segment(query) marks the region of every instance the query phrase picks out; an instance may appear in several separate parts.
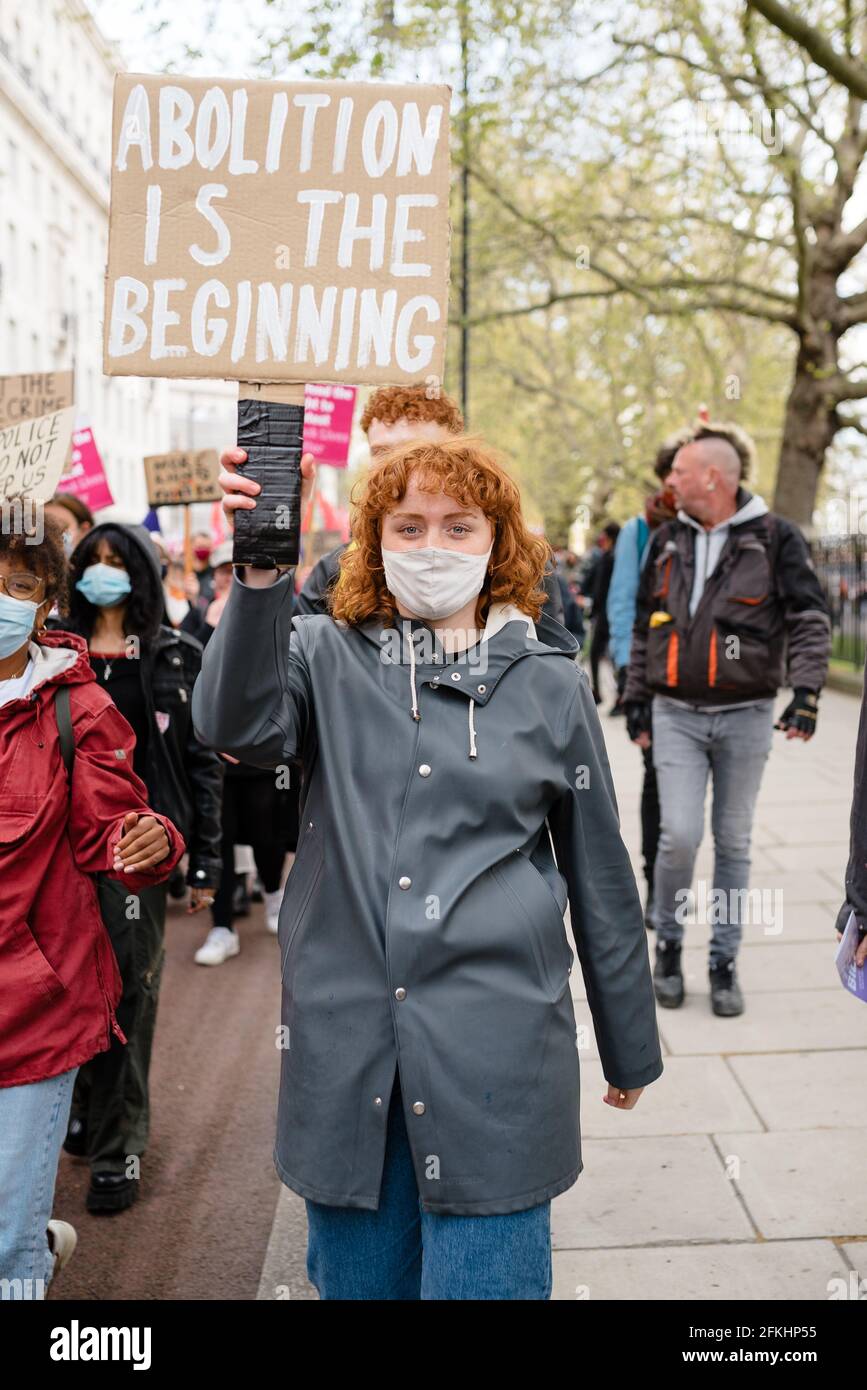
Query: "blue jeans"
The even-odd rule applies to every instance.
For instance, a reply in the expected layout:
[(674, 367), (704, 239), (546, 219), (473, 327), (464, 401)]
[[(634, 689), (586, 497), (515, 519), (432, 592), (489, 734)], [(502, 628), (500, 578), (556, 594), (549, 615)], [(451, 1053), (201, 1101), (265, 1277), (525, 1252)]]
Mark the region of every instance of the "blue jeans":
[(774, 701), (766, 699), (752, 706), (715, 713), (694, 710), (657, 695), (652, 705), (652, 753), (657, 776), (661, 816), (661, 830), (655, 870), (653, 917), (659, 941), (682, 942), (687, 890), (691, 889), (696, 855), (704, 834), (704, 807), (708, 776), (713, 780), (712, 832), (714, 839), (713, 896), (708, 916), (711, 926), (710, 966), (735, 957), (742, 937), (742, 912), (749, 883), (752, 824), (760, 783), (773, 738)]
[(379, 1205), (376, 1211), (327, 1205), (307, 1200), (308, 1230), (307, 1274), (323, 1300), (549, 1300), (552, 1286), (550, 1201), (515, 1213), (478, 1216), (446, 1215), (422, 1211), (404, 1120), (399, 1082), (396, 1074), (389, 1109), (385, 1157)]
[(78, 1067), (57, 1076), (31, 1084), (0, 1088), (0, 1280), (11, 1281), (0, 1285), (0, 1299), (44, 1299), (53, 1269), (53, 1257), (48, 1246), (47, 1227), (51, 1215), (60, 1149), (67, 1130), (73, 1087)]

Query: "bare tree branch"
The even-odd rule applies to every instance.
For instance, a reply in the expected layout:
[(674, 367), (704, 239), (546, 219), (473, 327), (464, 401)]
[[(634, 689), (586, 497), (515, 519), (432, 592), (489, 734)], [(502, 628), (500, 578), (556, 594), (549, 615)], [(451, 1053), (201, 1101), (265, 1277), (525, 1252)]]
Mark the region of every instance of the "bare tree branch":
[[(733, 289), (786, 306), (787, 312), (782, 315), (770, 308), (766, 311), (752, 311), (752, 317), (763, 317), (795, 327), (797, 323), (795, 304), (791, 296), (776, 290), (731, 277), (704, 278), (681, 276), (655, 282), (643, 281), (639, 278), (618, 275), (608, 267), (595, 262), (588, 268), (609, 283), (613, 289), (632, 294), (650, 303), (649, 296), (674, 291), (688, 291), (711, 288)], [(519, 221), (530, 227), (553, 246), (560, 257), (575, 264), (575, 249), (567, 247), (554, 231), (536, 216), (526, 213), (504, 194), (490, 177), (477, 166), (470, 166), (473, 175), (499, 204)], [(594, 291), (554, 295), (547, 301), (529, 307), (497, 312), (469, 321), (473, 324), (534, 311), (571, 298), (603, 297), (606, 292)]]
[(840, 415), (841, 428), (851, 428), (856, 430), (867, 437), (867, 423), (855, 418), (851, 418)]
[(863, 323), (867, 322), (867, 291), (841, 298), (840, 307), (835, 317), (837, 325), (845, 330)]
[(746, 0), (748, 7), (758, 12), (770, 23), (805, 49), (815, 63), (855, 95), (867, 100), (867, 70), (862, 63), (838, 52), (822, 32), (794, 13), (777, 0)]
[[(767, 322), (777, 322), (795, 330), (799, 326), (794, 311), (788, 313), (726, 297), (706, 296), (699, 300), (690, 299), (678, 304), (652, 301), (644, 287), (625, 284), (620, 288), (598, 289), (585, 291), (553, 292), (544, 300), (503, 310), (493, 310), (468, 318), (467, 323), (472, 327), (484, 323), (494, 322), (509, 318), (517, 318), (579, 300), (612, 298), (621, 293), (634, 295), (643, 300), (648, 312), (661, 317), (684, 316), (709, 310), (719, 310), (737, 313)], [(461, 324), (460, 317), (450, 317), (450, 324)], [(647, 287), (653, 290), (664, 290), (666, 285)], [(694, 287), (686, 283), (684, 289)]]
[(850, 400), (867, 399), (867, 378), (853, 381), (841, 374), (827, 378), (823, 384), (823, 391), (835, 404)]

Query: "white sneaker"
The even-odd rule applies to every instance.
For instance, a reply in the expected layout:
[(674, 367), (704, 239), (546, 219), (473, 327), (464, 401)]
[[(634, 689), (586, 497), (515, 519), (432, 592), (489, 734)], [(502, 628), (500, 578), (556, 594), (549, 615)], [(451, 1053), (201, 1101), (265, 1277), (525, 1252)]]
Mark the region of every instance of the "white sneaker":
[(264, 892), (266, 926), (268, 931), (273, 934), (278, 933), (279, 913), (283, 895), (282, 889), (278, 889), (273, 892)]
[(47, 1227), (49, 1248), (54, 1258), (53, 1262), (52, 1281), (68, 1262), (77, 1246), (77, 1232), (71, 1224), (61, 1220), (50, 1220)]
[(202, 965), (219, 965), (223, 963), (229, 958), (238, 954), (240, 950), (240, 941), (237, 933), (224, 926), (212, 927), (205, 942), (196, 952), (194, 958), (195, 962)]

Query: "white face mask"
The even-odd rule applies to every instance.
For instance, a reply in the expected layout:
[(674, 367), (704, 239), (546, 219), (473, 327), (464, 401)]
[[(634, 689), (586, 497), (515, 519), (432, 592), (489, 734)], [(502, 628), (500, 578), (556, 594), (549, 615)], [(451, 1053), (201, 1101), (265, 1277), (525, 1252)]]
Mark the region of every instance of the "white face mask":
[(434, 620), (448, 617), (458, 612), (481, 592), (493, 546), (493, 542), (488, 552), (478, 555), (447, 549), (428, 547), (399, 551), (382, 548), (386, 584), (391, 594), (413, 614), (419, 617)]

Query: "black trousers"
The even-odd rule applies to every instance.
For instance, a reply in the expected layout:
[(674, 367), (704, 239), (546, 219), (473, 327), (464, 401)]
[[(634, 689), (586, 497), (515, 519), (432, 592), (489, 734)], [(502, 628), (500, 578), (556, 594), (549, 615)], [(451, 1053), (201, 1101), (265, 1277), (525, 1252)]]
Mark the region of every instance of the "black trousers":
[(79, 1069), (73, 1093), (71, 1116), (84, 1122), (87, 1132), (87, 1156), (93, 1172), (125, 1172), (130, 1156), (141, 1155), (147, 1147), (150, 1120), (149, 1071), (165, 951), (166, 884), (160, 884), (131, 893), (123, 883), (100, 875), (98, 882), (100, 909), (114, 949), (123, 984), (123, 992), (115, 1014), (128, 1042), (124, 1045), (113, 1035), (109, 1051), (98, 1054)]
[(660, 834), (660, 806), (657, 779), (652, 756), (652, 749), (641, 749), (644, 763), (644, 775), (640, 807), (642, 838), (642, 851), (645, 875), (651, 895), (653, 890), (654, 871)]
[(601, 695), (599, 684), (599, 670), (600, 664), (606, 653), (609, 641), (610, 632), (607, 620), (598, 618), (594, 621), (589, 653), (592, 689), (597, 701)]
[(259, 774), (227, 775), (224, 780), (222, 810), (222, 870), (221, 883), (212, 907), (214, 925), (232, 927), (232, 901), (235, 882), (234, 851), (236, 843), (249, 844), (252, 849), (258, 873), (265, 891), (274, 893), (280, 886), (287, 842), (286, 819), (297, 798), (295, 788), (279, 789), (272, 771)]

